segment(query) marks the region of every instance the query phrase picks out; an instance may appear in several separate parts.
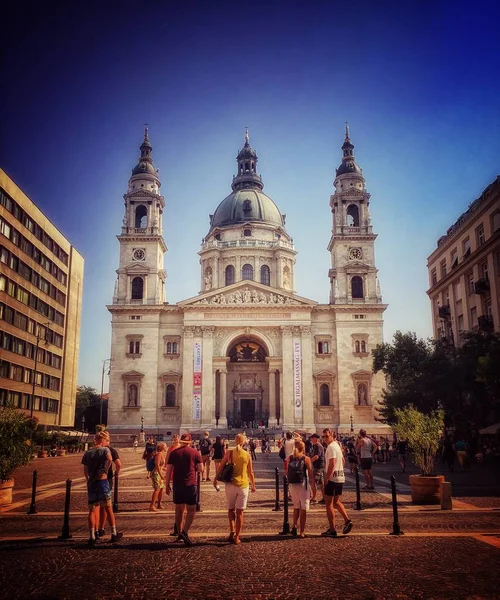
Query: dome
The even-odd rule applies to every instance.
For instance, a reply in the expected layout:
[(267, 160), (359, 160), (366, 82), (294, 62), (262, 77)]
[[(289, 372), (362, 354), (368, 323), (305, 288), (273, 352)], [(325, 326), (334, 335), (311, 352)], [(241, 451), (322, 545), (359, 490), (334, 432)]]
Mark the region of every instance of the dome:
[(145, 161), (140, 161), (134, 168), (132, 171), (132, 176), (139, 175), (147, 173), (153, 175), (157, 178), (157, 172), (154, 166), (151, 162)]
[(245, 158), (255, 158), (257, 157), (256, 152), (247, 142), (245, 145), (240, 151), (237, 156), (237, 160), (239, 160)]
[(354, 160), (347, 160), (342, 162), (338, 169), (336, 171), (336, 176), (347, 174), (356, 173), (361, 175), (362, 173), (361, 169)]
[(217, 208), (211, 220), (211, 231), (216, 227), (220, 227), (248, 222), (260, 222), (280, 227), (284, 227), (284, 220), (278, 208), (271, 198), (258, 189), (243, 189), (236, 190), (224, 199)]

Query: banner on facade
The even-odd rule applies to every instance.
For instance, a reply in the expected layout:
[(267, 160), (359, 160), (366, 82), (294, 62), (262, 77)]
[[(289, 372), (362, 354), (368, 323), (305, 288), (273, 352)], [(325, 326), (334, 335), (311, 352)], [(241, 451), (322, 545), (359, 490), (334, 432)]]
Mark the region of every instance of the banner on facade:
[(293, 374), (294, 396), (295, 417), (296, 421), (302, 419), (302, 392), (301, 369), (301, 346), (300, 339), (293, 339)]
[(199, 420), (201, 419), (202, 379), (202, 345), (201, 341), (195, 341), (193, 347), (193, 421)]

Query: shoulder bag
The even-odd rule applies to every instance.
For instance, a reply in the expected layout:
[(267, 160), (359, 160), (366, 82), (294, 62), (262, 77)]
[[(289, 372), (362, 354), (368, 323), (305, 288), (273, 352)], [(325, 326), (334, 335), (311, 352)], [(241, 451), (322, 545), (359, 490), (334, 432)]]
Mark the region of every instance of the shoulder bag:
[(226, 462), (217, 479), (225, 483), (230, 483), (234, 476), (234, 469), (233, 454), (232, 450), (230, 456), (230, 461)]

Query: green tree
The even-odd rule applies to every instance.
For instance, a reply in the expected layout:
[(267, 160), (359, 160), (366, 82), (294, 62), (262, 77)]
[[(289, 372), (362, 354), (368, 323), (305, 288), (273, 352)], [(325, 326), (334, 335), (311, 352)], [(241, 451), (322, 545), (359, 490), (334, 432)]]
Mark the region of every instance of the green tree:
[(90, 415), (87, 409), (100, 403), (100, 397), (98, 393), (94, 388), (86, 386), (78, 386), (76, 396), (75, 419), (75, 428), (81, 428), (82, 424), (82, 417), (85, 416), (86, 422), (86, 429), (89, 429), (91, 425), (88, 421)]
[(38, 424), (38, 419), (34, 418), (30, 418), (24, 413), (11, 406), (0, 407), (0, 481), (7, 481), (18, 467), (28, 464), (31, 458), (33, 452), (32, 445), (32, 438)]

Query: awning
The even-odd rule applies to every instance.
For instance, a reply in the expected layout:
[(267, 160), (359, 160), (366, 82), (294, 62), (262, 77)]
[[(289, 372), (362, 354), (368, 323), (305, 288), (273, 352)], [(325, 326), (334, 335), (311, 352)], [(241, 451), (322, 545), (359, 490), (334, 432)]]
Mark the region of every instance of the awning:
[(500, 423), (495, 424), (482, 429), (478, 431), (482, 435), (494, 435), (500, 432)]

